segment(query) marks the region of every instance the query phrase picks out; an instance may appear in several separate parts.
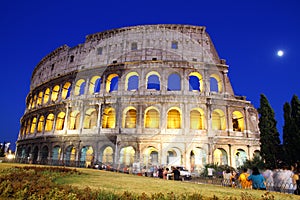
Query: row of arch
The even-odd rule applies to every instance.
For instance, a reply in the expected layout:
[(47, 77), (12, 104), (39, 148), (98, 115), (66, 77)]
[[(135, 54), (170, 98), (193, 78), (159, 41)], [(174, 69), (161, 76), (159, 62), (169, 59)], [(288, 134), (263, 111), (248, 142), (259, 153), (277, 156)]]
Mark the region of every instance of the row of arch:
[[(120, 76), (115, 73), (107, 75), (105, 82), (99, 75), (96, 75), (88, 79), (81, 78), (76, 80), (73, 87), (71, 82), (67, 82), (61, 85), (59, 84), (49, 87), (42, 91), (37, 92), (30, 97), (27, 103), (27, 108), (30, 109), (46, 104), (50, 102), (55, 102), (60, 99), (62, 100), (67, 99), (70, 95), (79, 96), (86, 94), (94, 94), (99, 93), (101, 89), (105, 90), (108, 93), (110, 93), (118, 90)], [(142, 85), (140, 82), (140, 75), (136, 72), (129, 72), (125, 77), (125, 84), (124, 91), (136, 91), (142, 88), (149, 90), (156, 90), (158, 91), (162, 89), (161, 85), (162, 79), (161, 75), (155, 71), (150, 71), (146, 76), (146, 84)], [(188, 77), (189, 91), (195, 91), (204, 92), (204, 84), (203, 77), (200, 73), (196, 72), (191, 72)], [(180, 74), (176, 73), (171, 73), (167, 79), (167, 91), (181, 91), (183, 83)], [(212, 74), (210, 77), (210, 91), (218, 93), (221, 92), (223, 87), (221, 78), (216, 74)], [(102, 85), (104, 81), (106, 85)]]
[[(75, 130), (80, 128), (87, 129), (92, 129), (100, 127), (105, 128), (116, 128), (117, 124), (117, 116), (116, 109), (112, 107), (106, 107), (100, 115), (98, 112), (102, 109), (93, 108), (89, 108), (85, 111), (83, 117), (79, 110), (70, 111), (67, 118), (66, 112), (62, 111), (56, 114), (52, 113), (45, 115), (35, 116), (29, 119), (23, 121), (21, 131), (24, 136), (27, 133), (35, 133), (48, 132), (54, 130)], [(162, 114), (160, 110), (157, 107), (151, 106), (146, 108), (144, 112), (143, 127), (146, 128), (155, 128), (180, 129), (182, 128), (183, 114), (179, 107), (172, 107), (167, 110), (166, 115), (166, 127), (161, 123), (165, 120), (161, 120)], [(194, 108), (189, 111), (189, 122), (190, 124), (189, 128), (193, 130), (204, 130), (208, 128), (207, 126), (206, 115), (202, 108)], [(128, 106), (122, 111), (121, 124), (121, 128), (136, 128), (138, 125), (138, 116), (139, 116), (137, 108), (133, 106)], [(226, 130), (226, 120), (225, 113), (220, 109), (214, 109), (211, 114), (211, 118), (212, 130)], [(232, 119), (232, 131), (244, 131), (245, 127), (244, 116), (240, 111), (235, 111), (231, 113)]]
[[(103, 147), (99, 152), (95, 152), (92, 146), (87, 145), (79, 149), (73, 145), (68, 146), (64, 149), (58, 145), (55, 146), (51, 149), (46, 145), (39, 150), (37, 146), (33, 149), (29, 148), (19, 148), (18, 157), (24, 159), (31, 158), (35, 164), (39, 159), (42, 160), (50, 159), (52, 163), (64, 163), (65, 165), (69, 165), (78, 161), (84, 166), (92, 165), (99, 162), (111, 166), (132, 166), (136, 163), (140, 163), (141, 167), (147, 167), (164, 165), (167, 166), (179, 166), (184, 164), (183, 158), (187, 158), (188, 166), (190, 166), (191, 171), (200, 170), (209, 162), (208, 154), (204, 148), (196, 147), (189, 151), (187, 156), (177, 147), (170, 147), (165, 152), (161, 152), (153, 146), (149, 146), (142, 151), (141, 153), (137, 152), (133, 146), (126, 146), (121, 148), (117, 153), (119, 155), (115, 155), (114, 147), (110, 146)], [(229, 154), (224, 148), (218, 148), (213, 151), (213, 163), (220, 165), (229, 165)], [(233, 160), (235, 168), (243, 165), (247, 158), (249, 159), (245, 150), (240, 148), (235, 151)], [(259, 152), (254, 152), (259, 155)]]

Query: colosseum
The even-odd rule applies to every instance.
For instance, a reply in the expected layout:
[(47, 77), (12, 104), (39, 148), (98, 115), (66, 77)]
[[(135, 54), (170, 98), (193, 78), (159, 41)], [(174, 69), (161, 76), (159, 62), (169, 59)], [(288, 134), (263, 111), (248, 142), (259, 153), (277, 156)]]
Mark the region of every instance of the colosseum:
[(87, 35), (84, 43), (73, 47), (63, 45), (47, 55), (39, 62), (32, 73), (30, 89), (26, 99), (26, 110), (20, 121), (21, 127), (18, 135), (16, 156), (19, 162), (27, 162), (45, 164), (84, 167), (99, 163), (116, 168), (131, 166), (135, 170), (148, 169), (158, 166), (183, 166), (192, 171), (199, 171), (207, 164), (227, 165), (238, 168), (248, 159), (259, 153), (260, 148), (257, 110), (245, 97), (235, 95), (228, 76), (228, 66), (224, 59), (220, 59), (216, 50), (204, 26), (165, 24), (157, 25), (142, 25), (120, 28)]

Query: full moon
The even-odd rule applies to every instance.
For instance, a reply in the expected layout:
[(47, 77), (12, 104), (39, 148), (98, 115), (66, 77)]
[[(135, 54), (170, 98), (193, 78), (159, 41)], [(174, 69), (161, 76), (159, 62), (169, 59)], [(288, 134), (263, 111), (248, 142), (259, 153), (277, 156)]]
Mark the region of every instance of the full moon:
[(281, 50), (278, 50), (277, 52), (277, 56), (282, 57), (284, 54), (285, 53)]

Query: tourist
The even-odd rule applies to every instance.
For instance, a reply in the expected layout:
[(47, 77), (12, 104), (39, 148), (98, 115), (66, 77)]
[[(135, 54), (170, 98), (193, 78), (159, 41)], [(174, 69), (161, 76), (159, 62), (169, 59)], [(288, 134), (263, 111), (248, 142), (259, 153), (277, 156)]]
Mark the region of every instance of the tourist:
[(265, 171), (264, 171), (262, 175), (263, 175), (266, 180), (266, 187), (268, 191), (274, 191), (274, 180), (273, 178), (274, 174), (270, 167), (267, 167)]
[(163, 179), (168, 179), (168, 177), (167, 177), (169, 172), (169, 168), (165, 168), (163, 172)]
[(246, 171), (248, 171), (247, 168), (244, 168), (242, 173), (240, 175), (238, 179), (241, 185), (242, 189), (250, 189), (252, 184), (252, 182), (246, 179), (251, 175)]
[(266, 187), (264, 181), (265, 183), (265, 179), (262, 174), (261, 175), (257, 167), (255, 167), (252, 169), (252, 173), (247, 179), (247, 180), (252, 181), (252, 187), (253, 189), (266, 190)]
[(230, 179), (232, 175), (229, 168), (224, 171), (223, 172), (223, 185), (226, 186), (231, 186), (231, 180)]
[(172, 166), (172, 168), (173, 180), (181, 180), (179, 179), (180, 175), (180, 172), (177, 168)]

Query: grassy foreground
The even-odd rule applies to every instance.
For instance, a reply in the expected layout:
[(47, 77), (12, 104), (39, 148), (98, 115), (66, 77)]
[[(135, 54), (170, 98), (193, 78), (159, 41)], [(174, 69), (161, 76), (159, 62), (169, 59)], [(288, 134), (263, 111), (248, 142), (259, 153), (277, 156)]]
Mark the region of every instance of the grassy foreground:
[[(199, 196), (195, 195), (193, 199), (215, 199), (213, 200), (221, 199), (230, 200), (239, 199), (243, 200), (260, 199), (274, 199), (278, 200), (285, 199), (300, 199), (300, 196), (284, 194), (275, 192), (271, 192), (252, 190), (245, 190), (218, 186), (177, 181), (165, 180), (155, 178), (145, 177), (105, 171), (81, 168), (76, 168), (80, 173), (57, 177), (54, 179), (56, 184), (65, 185), (69, 185), (72, 187), (76, 187), (84, 191), (88, 187), (93, 191), (99, 191), (97, 190), (106, 191), (121, 196), (125, 193), (130, 194), (135, 194), (141, 196), (137, 199), (147, 199), (142, 196), (150, 196), (154, 194), (162, 194), (170, 198), (158, 198), (162, 195), (156, 195), (154, 199), (179, 199), (177, 198), (172, 198), (171, 194), (180, 195), (183, 197), (188, 194), (190, 195), (195, 194), (200, 194)], [(0, 163), (0, 170), (17, 166), (21, 167), (29, 165), (16, 164)], [(113, 199), (125, 199), (124, 196), (121, 198), (110, 198)]]

